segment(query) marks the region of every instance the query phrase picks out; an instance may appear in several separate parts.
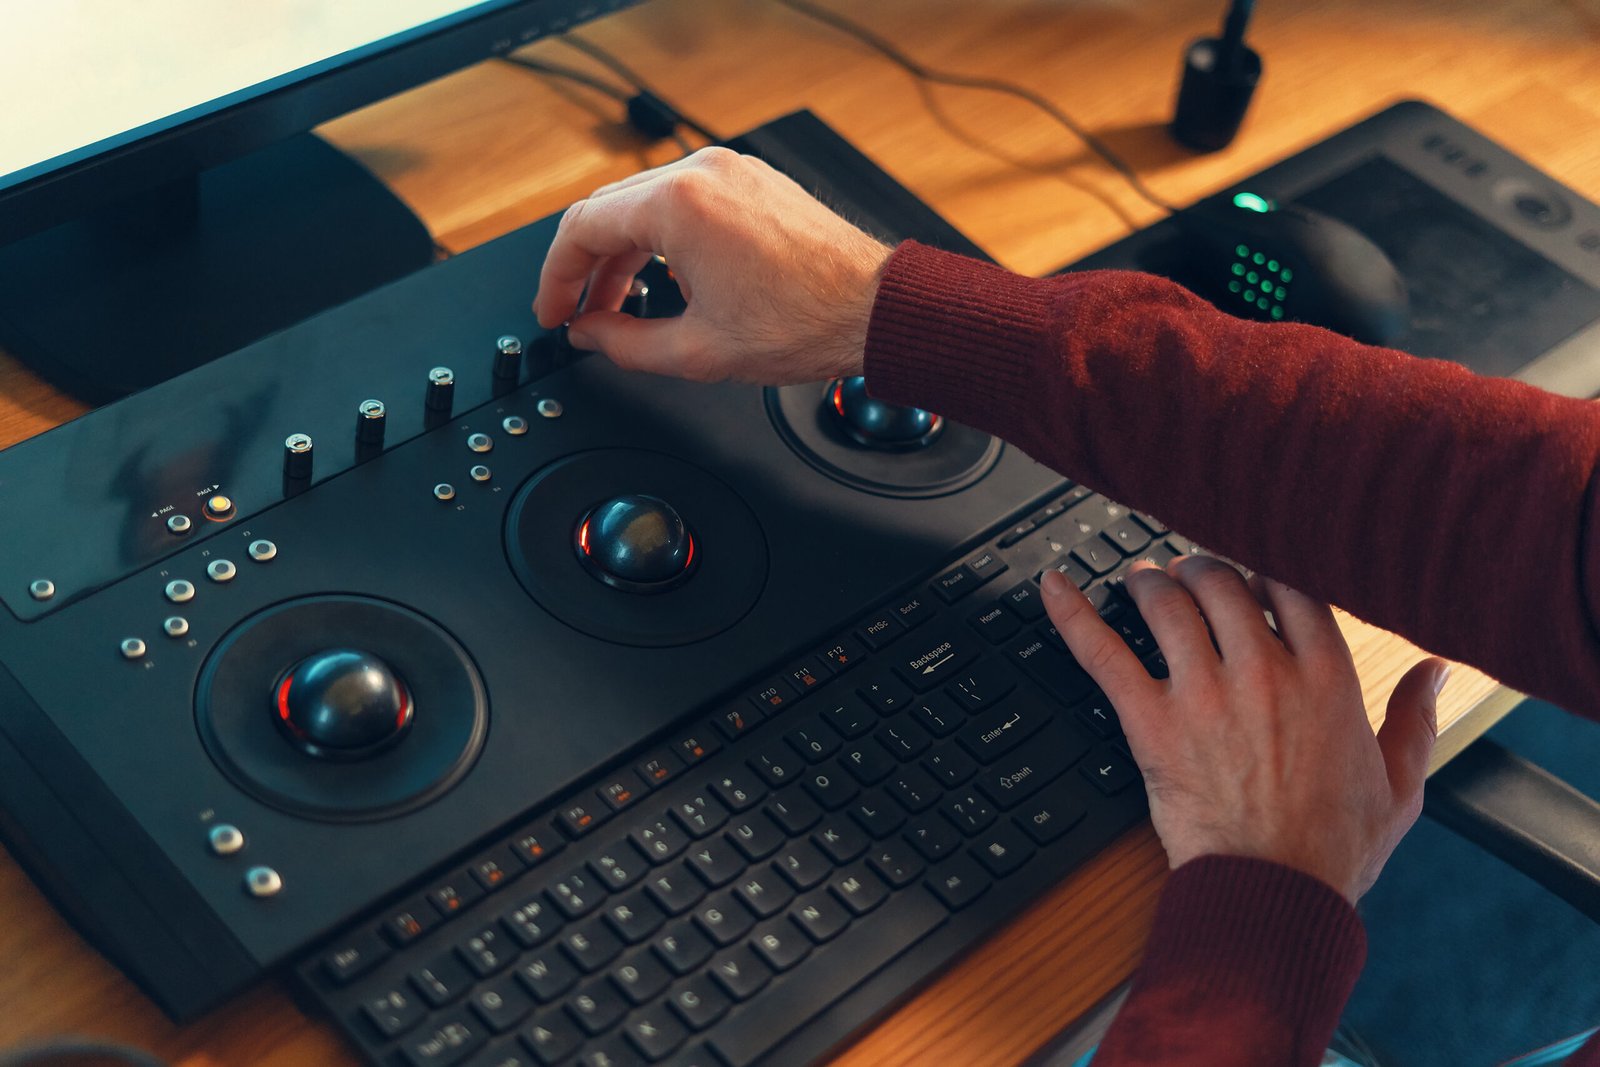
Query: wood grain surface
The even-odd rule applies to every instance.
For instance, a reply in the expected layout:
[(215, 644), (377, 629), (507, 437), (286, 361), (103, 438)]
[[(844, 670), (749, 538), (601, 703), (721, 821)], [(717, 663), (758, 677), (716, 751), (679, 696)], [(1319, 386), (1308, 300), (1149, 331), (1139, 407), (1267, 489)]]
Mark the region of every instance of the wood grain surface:
[[(881, 0), (869, 5), (829, 1), (933, 67), (1014, 79), (1045, 95), (1125, 155), (1159, 194), (1180, 202), (1251, 172), (1400, 98), (1421, 97), (1440, 105), (1591, 199), (1600, 200), (1600, 5), (1591, 0), (1413, 0), (1325, 0), (1261, 5), (1250, 36), (1268, 71), (1240, 138), (1225, 152), (1197, 158), (1164, 135), (1184, 42), (1216, 28), (1219, 0)], [(658, 0), (579, 31), (625, 58), (669, 100), (725, 136), (798, 108), (810, 108), (1011, 269), (1041, 274), (1107, 243), (1158, 214), (1064, 130), (1026, 104), (988, 92), (925, 87), (865, 48), (771, 0)], [(559, 209), (602, 183), (676, 156), (671, 145), (647, 146), (620, 126), (614, 100), (502, 62), (488, 62), (334, 121), (320, 132), (364, 161), (416, 210), (444, 246), (458, 252)], [(847, 1064), (1018, 1064), (1126, 979), (1136, 966), (1167, 864), (1147, 825), (1127, 836), (912, 998), (840, 1056)], [(0, 853), (0, 1046), (62, 1034), (91, 1034), (140, 1045), (182, 1065), (340, 1065), (358, 1062), (329, 1026), (302, 1013), (272, 980), (194, 1025), (175, 1027), (61, 921), (10, 858)], [(84, 410), (0, 354), (0, 448), (46, 430)], [(1472, 671), (1456, 671), (1442, 701), (1441, 758), (1454, 753), (1512, 706), (1517, 697)], [(1400, 640), (1344, 616), (1375, 724), (1396, 678), (1421, 654)], [(605, 76), (601, 67), (559, 42), (542, 41), (530, 54)]]

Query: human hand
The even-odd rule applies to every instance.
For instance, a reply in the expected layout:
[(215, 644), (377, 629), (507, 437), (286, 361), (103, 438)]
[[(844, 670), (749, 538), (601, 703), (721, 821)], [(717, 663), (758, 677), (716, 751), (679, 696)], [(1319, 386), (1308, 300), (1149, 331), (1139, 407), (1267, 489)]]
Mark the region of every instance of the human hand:
[[(543, 268), (534, 308), (542, 325), (550, 329), (570, 319), (569, 338), (577, 348), (602, 351), (622, 367), (707, 381), (730, 378), (762, 384), (793, 384), (861, 373), (866, 332), (879, 275), (890, 249), (827, 209), (793, 181), (759, 160), (721, 148), (705, 148), (680, 161), (610, 184), (566, 210)], [(666, 259), (688, 304), (681, 318), (640, 320), (619, 311), (632, 280), (654, 253)]]
[[(1145, 782), (1153, 823), (1174, 868), (1205, 854), (1241, 855), (1275, 861), (1320, 878), (1353, 903), (1372, 886), (1386, 860), (1420, 813), (1428, 759), (1435, 741), (1435, 702), (1450, 667), (1433, 657), (1414, 666), (1397, 685), (1376, 738), (1371, 730), (1353, 663), (1329, 607), (1272, 580), (1244, 579), (1229, 565), (1207, 557), (1180, 557), (1165, 571), (1147, 562), (1136, 566), (1125, 585), (1168, 662), (1170, 679), (1157, 681), (1082, 595), (1055, 570), (1045, 573), (1044, 606), (1073, 654), (1114, 705)], [(1267, 625), (1264, 608), (1272, 611), (1279, 633)]]

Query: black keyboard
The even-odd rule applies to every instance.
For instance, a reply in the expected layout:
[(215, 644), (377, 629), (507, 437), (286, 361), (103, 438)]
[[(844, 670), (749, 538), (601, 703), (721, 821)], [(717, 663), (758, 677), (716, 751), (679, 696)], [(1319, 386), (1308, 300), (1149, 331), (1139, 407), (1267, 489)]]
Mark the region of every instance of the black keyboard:
[[(1166, 663), (1119, 585), (1122, 572), (1137, 557), (1164, 562), (1198, 548), (1149, 519), (1077, 486), (866, 616), (824, 645), (783, 663), (740, 694), (658, 738), (652, 745), (305, 960), (298, 975), (372, 1063), (410, 1067), (668, 1063), (736, 1067), (762, 1062), (807, 1062), (840, 1040), (1132, 825), (1147, 810), (1140, 782), (1111, 706), (1070, 656), (1045, 614), (1037, 581), (1045, 566), (1056, 567), (1079, 584), (1157, 677)], [(852, 1004), (853, 990), (895, 961), (897, 980)]]

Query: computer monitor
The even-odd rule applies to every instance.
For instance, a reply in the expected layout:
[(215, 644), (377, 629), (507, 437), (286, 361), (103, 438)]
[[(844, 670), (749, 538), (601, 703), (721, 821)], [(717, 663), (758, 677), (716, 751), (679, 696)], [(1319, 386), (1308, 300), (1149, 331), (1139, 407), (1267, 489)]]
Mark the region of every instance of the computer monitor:
[(99, 403), (156, 383), (428, 264), (434, 242), (419, 219), (361, 166), (307, 131), (335, 116), (639, 0), (258, 0), (242, 5), (204, 0), (77, 0), (7, 5), (0, 17), (0, 99), (9, 102), (0, 125), (0, 347), (83, 400)]

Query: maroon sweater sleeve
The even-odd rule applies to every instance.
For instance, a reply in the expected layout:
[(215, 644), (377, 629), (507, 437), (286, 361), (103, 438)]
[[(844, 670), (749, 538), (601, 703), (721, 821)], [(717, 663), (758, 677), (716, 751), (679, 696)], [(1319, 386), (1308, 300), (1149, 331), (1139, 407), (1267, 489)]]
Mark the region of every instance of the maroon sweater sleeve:
[(1514, 688), (1600, 718), (1600, 643), (1594, 622), (1600, 603), (1600, 544), (1589, 529), (1600, 449), (1600, 407), (1507, 380), (1479, 377), (1457, 365), (1365, 346), (1310, 326), (1240, 321), (1162, 278), (1129, 272), (1091, 272), (1046, 279), (1022, 278), (995, 267), (907, 242), (888, 262), (869, 327), (865, 372), (874, 395), (931, 409), (996, 434), (1068, 476), (1159, 519), (1207, 547), (1451, 658), (1474, 664)]
[[(1480, 378), (1458, 366), (1365, 346), (1313, 327), (1239, 321), (1171, 283), (1139, 273), (1091, 272), (1040, 281), (907, 242), (886, 265), (868, 332), (865, 373), (874, 395), (921, 406), (999, 435), (1064, 474), (1161, 519), (1208, 547), (1521, 689), (1600, 718), (1600, 574), (1588, 525), (1600, 455), (1600, 408), (1504, 380)], [(1170, 877), (1134, 989), (1102, 1046), (1096, 1067), (1155, 1062), (1183, 1067), (1318, 1063), (1364, 958), (1364, 937), (1353, 907), (1311, 876), (1261, 861), (1211, 855), (1184, 865)], [(1573, 1061), (1600, 1067), (1600, 1038)]]

